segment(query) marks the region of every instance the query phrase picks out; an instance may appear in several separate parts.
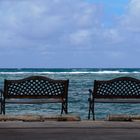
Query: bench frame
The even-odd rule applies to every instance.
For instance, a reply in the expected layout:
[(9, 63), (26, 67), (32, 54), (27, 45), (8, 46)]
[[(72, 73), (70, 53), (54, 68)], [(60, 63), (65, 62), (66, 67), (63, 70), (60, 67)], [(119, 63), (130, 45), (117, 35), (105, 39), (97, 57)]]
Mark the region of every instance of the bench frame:
[(1, 110), (3, 114), (5, 114), (6, 106), (6, 104), (35, 104), (54, 103), (62, 103), (61, 112), (62, 115), (64, 111), (66, 115), (68, 112), (68, 90), (69, 80), (57, 80), (51, 79), (47, 77), (41, 76), (31, 76), (26, 78), (18, 80), (4, 80), (4, 89), (2, 92), (2, 97)]
[(89, 89), (89, 97), (88, 99), (89, 103), (89, 107), (88, 118), (89, 120), (92, 112), (93, 120), (95, 120), (95, 103), (140, 103), (140, 80), (135, 78), (129, 77), (118, 77), (120, 78), (115, 78), (111, 80), (94, 80), (93, 90)]

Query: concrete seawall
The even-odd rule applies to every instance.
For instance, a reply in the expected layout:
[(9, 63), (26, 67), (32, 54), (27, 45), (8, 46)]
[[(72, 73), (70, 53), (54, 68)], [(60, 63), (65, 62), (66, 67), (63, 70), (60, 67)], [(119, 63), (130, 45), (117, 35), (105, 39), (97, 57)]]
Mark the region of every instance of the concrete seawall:
[(79, 121), (82, 119), (78, 116), (74, 115), (46, 115), (48, 116), (44, 115), (35, 115), (29, 114), (31, 115), (0, 115), (0, 121), (30, 121), (28, 122), (36, 121), (40, 122), (47, 121)]

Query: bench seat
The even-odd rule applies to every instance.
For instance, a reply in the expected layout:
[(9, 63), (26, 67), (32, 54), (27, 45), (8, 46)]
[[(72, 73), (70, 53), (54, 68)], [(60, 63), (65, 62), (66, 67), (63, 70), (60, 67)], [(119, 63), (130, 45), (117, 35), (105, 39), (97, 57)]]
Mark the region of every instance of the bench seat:
[(51, 103), (60, 103), (65, 102), (61, 99), (52, 99), (54, 98), (46, 99), (31, 99), (33, 98), (27, 99), (16, 99), (12, 98), (10, 99), (5, 99), (5, 103), (10, 103), (14, 104), (12, 103), (19, 104), (17, 103), (22, 104), (38, 104)]
[(94, 99), (94, 102), (97, 103), (140, 103), (140, 99), (114, 99), (116, 98), (112, 99), (107, 99), (101, 98), (103, 99)]

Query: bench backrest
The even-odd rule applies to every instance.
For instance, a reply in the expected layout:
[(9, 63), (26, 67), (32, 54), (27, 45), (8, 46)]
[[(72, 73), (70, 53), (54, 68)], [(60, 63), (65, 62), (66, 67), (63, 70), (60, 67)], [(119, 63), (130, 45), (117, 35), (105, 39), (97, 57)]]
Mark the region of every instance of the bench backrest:
[(118, 77), (120, 78), (116, 78), (111, 80), (103, 80), (105, 81), (96, 80), (94, 81), (93, 98), (140, 98), (140, 80), (130, 77)]
[(68, 88), (69, 80), (55, 80), (42, 76), (32, 76), (30, 77), (18, 80), (5, 80), (4, 83), (4, 98), (53, 98), (66, 98), (67, 100)]

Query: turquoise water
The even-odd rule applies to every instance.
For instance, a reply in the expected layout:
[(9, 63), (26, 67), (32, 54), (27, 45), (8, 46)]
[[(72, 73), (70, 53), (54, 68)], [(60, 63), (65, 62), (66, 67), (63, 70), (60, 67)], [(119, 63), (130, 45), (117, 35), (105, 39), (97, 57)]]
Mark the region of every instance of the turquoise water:
[[(0, 87), (3, 88), (3, 85), (4, 79), (19, 79), (27, 77), (33, 75), (40, 75), (55, 79), (69, 79), (70, 83), (69, 82), (68, 109), (69, 113), (72, 114), (81, 115), (79, 116), (83, 119), (87, 119), (88, 113), (88, 95), (89, 97), (88, 89), (92, 89), (93, 87), (93, 82), (95, 79), (98, 80), (108, 80), (114, 78), (116, 78), (122, 76), (129, 76), (140, 79), (140, 70), (139, 68), (135, 69), (104, 69), (87, 69), (89, 68), (79, 69), (74, 68), (72, 69), (33, 69), (29, 68), (31, 69), (0, 69)], [(38, 105), (32, 104), (34, 105), (7, 105), (7, 114), (60, 114), (60, 111), (61, 105), (57, 104), (48, 104)], [(140, 105), (138, 104), (103, 104), (99, 103), (101, 104), (96, 104), (95, 108), (96, 110), (96, 119), (102, 119), (106, 117), (106, 115), (111, 114), (140, 114)]]

